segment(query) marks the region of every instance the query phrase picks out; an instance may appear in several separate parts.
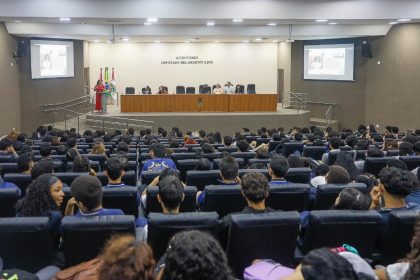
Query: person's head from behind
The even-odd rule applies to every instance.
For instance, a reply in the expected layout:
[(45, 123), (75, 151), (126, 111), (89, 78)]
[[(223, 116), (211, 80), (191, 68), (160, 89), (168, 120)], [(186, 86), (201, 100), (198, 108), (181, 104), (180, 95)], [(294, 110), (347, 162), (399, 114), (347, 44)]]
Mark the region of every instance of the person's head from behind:
[(33, 157), (32, 157), (31, 153), (25, 153), (18, 157), (16, 161), (17, 163), (19, 173), (26, 173), (30, 174), (34, 165)]
[(380, 157), (384, 157), (384, 152), (377, 147), (375, 146), (369, 146), (366, 153), (367, 157), (373, 157), (377, 158)]
[(335, 150), (336, 149), (340, 149), (338, 148), (342, 145), (342, 141), (339, 137), (333, 136), (335, 137), (330, 138), (329, 143), (331, 149)]
[(79, 155), (74, 159), (72, 168), (72, 172), (90, 172), (91, 168), (89, 160), (87, 157)]
[(247, 141), (245, 140), (241, 140), (236, 143), (236, 145), (237, 147), (240, 152), (247, 152), (249, 149), (249, 145)]
[(334, 164), (343, 167), (347, 171), (350, 176), (350, 181), (354, 181), (357, 177), (359, 174), (359, 172), (353, 161), (353, 154), (349, 152), (339, 152), (337, 156), (337, 158)]
[(294, 134), (294, 140), (297, 141), (302, 141), (303, 137), (303, 134), (299, 132), (298, 132)]
[(5, 153), (10, 153), (12, 150), (13, 141), (7, 137), (0, 140), (0, 151), (7, 152)]
[(164, 158), (166, 154), (166, 151), (164, 145), (159, 143), (154, 143), (150, 148), (150, 154), (152, 158)]
[(125, 142), (120, 142), (117, 147), (117, 153), (128, 153), (129, 151), (129, 145)]
[(40, 151), (40, 155), (43, 157), (49, 157), (51, 154), (51, 144), (47, 143), (42, 143), (44, 144), (41, 144), (39, 151)]
[(418, 183), (416, 176), (412, 173), (408, 171), (392, 167), (390, 168), (384, 167), (379, 174), (379, 180), (380, 182), (379, 187), (379, 191), (383, 194), (385, 201), (385, 205), (387, 201), (387, 197), (391, 197), (396, 198), (403, 199), (413, 191), (417, 187)]
[(159, 183), (159, 192), (157, 197), (159, 202), (162, 206), (164, 213), (178, 213), (180, 205), (184, 198), (184, 189), (182, 184), (178, 177), (174, 176), (165, 176)]
[(358, 139), (357, 136), (353, 135), (349, 135), (346, 139), (345, 141), (348, 146), (352, 147), (356, 147), (357, 143), (358, 143)]
[(98, 178), (93, 176), (86, 175), (77, 177), (72, 183), (71, 186), (71, 193), (77, 202), (78, 208), (85, 212), (93, 211), (102, 207), (102, 195), (103, 197), (102, 185)]
[(401, 142), (398, 147), (400, 157), (401, 156), (408, 156), (413, 154), (413, 145), (409, 142)]
[(110, 158), (106, 161), (105, 168), (105, 174), (108, 178), (108, 179), (112, 181), (116, 181), (121, 180), (121, 178), (125, 175), (124, 166), (124, 165), (120, 158), (116, 157), (112, 158)]
[(73, 137), (72, 137), (67, 140), (67, 144), (69, 148), (74, 149), (77, 147), (77, 139)]
[(350, 181), (350, 176), (348, 172), (342, 167), (341, 166), (333, 165), (334, 166), (330, 166), (330, 168), (326, 176), (326, 182), (329, 184), (348, 184)]
[(282, 279), (285, 280), (335, 280), (341, 279), (350, 280), (359, 280), (361, 279), (354, 270), (352, 264), (343, 257), (326, 248), (320, 248), (312, 251), (305, 255), (300, 265), (295, 269), (294, 273)]
[(227, 135), (223, 137), (223, 141), (226, 147), (227, 146), (231, 146), (233, 142), (233, 138), (231, 136)]
[(375, 176), (369, 173), (363, 173), (365, 174), (361, 174), (356, 178), (355, 182), (358, 183), (364, 183), (367, 187), (370, 190), (379, 183)]
[(210, 161), (206, 158), (202, 158), (198, 160), (195, 166), (194, 170), (210, 170), (212, 169), (212, 165)]
[(136, 241), (135, 237), (128, 235), (116, 235), (109, 239), (100, 257), (103, 261), (103, 262), (98, 270), (99, 274), (98, 279), (105, 280), (154, 280), (154, 275), (155, 262), (154, 260), (152, 250), (147, 244), (140, 241)]
[(174, 237), (170, 240), (168, 248), (166, 252), (166, 263), (159, 280), (187, 279), (194, 280), (232, 280), (233, 276), (228, 265), (226, 256), (218, 241), (208, 233), (193, 230), (191, 231), (183, 231), (174, 235)]
[(416, 155), (420, 155), (420, 141), (416, 141), (418, 142), (415, 142), (413, 146), (413, 150)]
[(315, 176), (323, 176), (325, 177), (329, 170), (329, 166), (325, 164), (321, 164), (315, 168)]
[(273, 156), (270, 162), (268, 170), (269, 170), (269, 175), (270, 175), (272, 179), (284, 179), (289, 169), (289, 164), (287, 160), (284, 156), (278, 155), (274, 155), (276, 156)]
[(237, 160), (233, 157), (232, 156), (228, 156), (221, 159), (219, 165), (220, 174), (223, 180), (228, 181), (234, 181), (238, 175), (239, 167)]
[(105, 147), (103, 143), (101, 142), (98, 142), (94, 143), (92, 147), (92, 152), (90, 153), (95, 154), (105, 154)]
[(215, 151), (215, 149), (211, 144), (205, 143), (202, 146), (202, 152), (205, 153), (214, 153)]
[(287, 160), (289, 164), (289, 168), (300, 168), (304, 167), (304, 164), (302, 160), (299, 156), (293, 155), (289, 155), (287, 159)]
[(340, 192), (332, 208), (332, 209), (339, 210), (368, 210), (369, 208), (371, 203), (370, 199), (361, 192), (359, 190), (352, 188), (346, 188)]
[(26, 216), (30, 217), (39, 216), (43, 216), (47, 215), (49, 211), (57, 211), (62, 203), (63, 202), (64, 194), (62, 190), (63, 185), (59, 178), (52, 174), (44, 174), (33, 180), (29, 186), (25, 197), (18, 205), (18, 211), (21, 216)]
[(252, 204), (257, 204), (265, 201), (269, 194), (269, 187), (267, 178), (263, 174), (254, 172), (249, 172), (244, 175), (241, 179), (241, 185), (242, 193), (248, 203), (248, 205), (252, 207)]
[(54, 165), (52, 161), (48, 160), (42, 160), (35, 163), (33, 168), (32, 169), (31, 176), (32, 180), (34, 180), (40, 176), (44, 174), (52, 174), (54, 171)]
[(170, 148), (179, 148), (180, 146), (179, 141), (176, 139), (172, 139), (170, 142)]
[(398, 168), (404, 170), (408, 170), (408, 168), (407, 164), (403, 161), (396, 158), (392, 158), (394, 159), (390, 159), (387, 163), (387, 167), (393, 167)]

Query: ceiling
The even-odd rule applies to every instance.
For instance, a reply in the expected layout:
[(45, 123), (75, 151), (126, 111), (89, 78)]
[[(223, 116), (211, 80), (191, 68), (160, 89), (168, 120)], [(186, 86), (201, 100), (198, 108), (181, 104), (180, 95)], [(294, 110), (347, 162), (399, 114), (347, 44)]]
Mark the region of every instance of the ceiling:
[[(111, 40), (117, 42), (126, 42), (122, 39), (132, 42), (189, 42), (241, 42), (245, 41), (256, 42), (264, 42), (283, 41), (289, 38), (300, 40), (373, 36), (386, 35), (392, 25), (389, 23), (401, 19), (410, 19), (409, 23), (420, 22), (420, 1), (416, 0), (117, 0), (0, 0), (0, 21), (5, 22), (8, 32), (17, 36), (75, 39), (104, 42)], [(146, 26), (148, 18), (154, 18), (158, 21)], [(70, 21), (60, 21), (60, 17), (68, 17)], [(325, 22), (315, 22), (321, 19), (329, 19)], [(207, 22), (212, 22), (215, 26), (207, 26)], [(243, 19), (234, 23), (233, 19)], [(407, 24), (402, 21), (397, 24)]]

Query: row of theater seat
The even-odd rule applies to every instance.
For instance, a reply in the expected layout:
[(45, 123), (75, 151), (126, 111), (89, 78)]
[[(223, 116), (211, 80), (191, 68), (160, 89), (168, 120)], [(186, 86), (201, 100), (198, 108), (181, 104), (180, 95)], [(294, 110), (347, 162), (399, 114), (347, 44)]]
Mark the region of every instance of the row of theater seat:
[[(330, 211), (311, 211), (309, 218), (309, 223), (301, 244), (297, 246), (296, 241), (299, 235), (300, 219), (298, 212), (276, 212), (261, 214), (238, 214), (232, 216), (226, 248), (229, 262), (237, 277), (242, 276), (243, 269), (255, 259), (272, 259), (285, 265), (294, 265), (310, 250), (326, 246), (333, 247), (349, 244), (357, 248), (361, 256), (381, 260), (383, 264), (389, 264), (404, 256), (409, 250), (416, 216), (420, 213), (409, 210), (390, 213), (388, 228), (382, 241), (383, 250), (374, 251), (380, 225), (381, 216), (375, 211), (328, 210)], [(33, 218), (0, 218), (0, 248), (5, 268), (17, 267), (30, 271), (35, 271), (51, 263), (54, 257), (55, 249), (52, 245), (50, 233), (47, 227), (48, 218), (42, 217)], [(63, 249), (67, 267), (95, 258), (110, 235), (117, 233), (136, 234), (134, 216), (100, 216), (85, 218), (63, 217), (62, 224)], [(203, 212), (201, 213), (183, 213), (176, 215), (150, 213), (148, 217), (148, 242), (152, 248), (156, 259), (160, 258), (166, 249), (169, 239), (174, 233), (188, 229), (198, 229), (208, 231), (217, 237), (219, 233), (219, 216), (214, 212)]]

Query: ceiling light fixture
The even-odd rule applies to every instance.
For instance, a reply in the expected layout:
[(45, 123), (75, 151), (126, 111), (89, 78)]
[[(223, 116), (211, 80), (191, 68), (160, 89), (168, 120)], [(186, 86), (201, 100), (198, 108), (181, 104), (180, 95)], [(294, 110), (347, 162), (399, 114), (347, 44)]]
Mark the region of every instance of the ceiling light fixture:
[(147, 21), (150, 22), (156, 22), (159, 20), (156, 18), (148, 18)]
[(318, 19), (314, 21), (321, 23), (326, 22), (328, 22), (328, 19)]
[(231, 21), (236, 22), (243, 22), (243, 19), (236, 18), (238, 19), (234, 19)]
[(94, 40), (94, 43), (99, 43), (101, 41), (97, 40)]
[(249, 40), (244, 40), (243, 43), (249, 43)]
[(153, 42), (157, 43), (161, 43), (160, 42), (159, 40), (157, 40)]
[(275, 26), (278, 24), (274, 22), (266, 24), (269, 26)]
[(388, 23), (391, 25), (395, 25), (399, 23), (400, 22), (394, 21)]
[(66, 21), (67, 22), (71, 20), (69, 17), (60, 17), (59, 20), (62, 21)]
[(21, 23), (23, 21), (19, 20), (15, 20), (14, 23)]
[(215, 40), (214, 43), (220, 43), (220, 41), (219, 40)]
[(264, 39), (260, 38), (256, 38), (255, 41), (262, 41)]
[(144, 24), (145, 26), (149, 26), (153, 24), (149, 22), (145, 22)]
[(330, 22), (327, 24), (332, 25), (337, 25), (337, 22)]
[(129, 38), (122, 38), (122, 41), (126, 42), (129, 41)]
[(278, 41), (280, 40), (274, 40), (271, 42), (276, 43), (280, 42)]
[(401, 22), (409, 22), (412, 20), (410, 19), (399, 19), (396, 21)]
[(186, 40), (185, 43), (190, 43), (190, 41), (188, 40)]
[(215, 22), (207, 22), (207, 24), (205, 25), (210, 26), (214, 26), (215, 24)]

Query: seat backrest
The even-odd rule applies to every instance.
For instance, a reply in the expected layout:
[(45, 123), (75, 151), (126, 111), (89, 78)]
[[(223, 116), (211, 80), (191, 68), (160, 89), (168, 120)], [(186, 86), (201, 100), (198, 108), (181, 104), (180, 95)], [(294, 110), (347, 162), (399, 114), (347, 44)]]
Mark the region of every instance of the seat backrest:
[(283, 156), (287, 158), (290, 155), (296, 152), (297, 151), (301, 153), (302, 155), (303, 151), (304, 144), (300, 142), (288, 142), (283, 144), (283, 150), (282, 152)]
[(195, 87), (187, 87), (186, 90), (186, 94), (195, 94)]
[(310, 180), (311, 168), (307, 167), (308, 168), (290, 168), (287, 173), (286, 176), (286, 180), (289, 182), (297, 183), (301, 183), (305, 184), (310, 182)]
[(377, 177), (382, 169), (382, 168), (386, 167), (388, 161), (395, 158), (391, 157), (380, 157), (376, 158), (370, 157), (366, 157), (364, 164), (363, 171), (365, 173), (370, 173), (376, 176)]
[(269, 158), (252, 158), (254, 159), (249, 159), (248, 163), (251, 165), (251, 164), (256, 163), (264, 164), (265, 166), (270, 163), (271, 159)]
[(14, 188), (0, 188), (0, 217), (14, 217), (15, 215), (15, 211), (14, 207), (16, 203), (20, 197), (20, 195), (17, 188), (12, 187)]
[(202, 153), (201, 156), (202, 158), (206, 158), (210, 161), (213, 161), (214, 159), (221, 158), (222, 153), (220, 152), (214, 152), (212, 153)]
[(21, 195), (24, 196), (25, 196), (27, 187), (29, 186), (32, 181), (31, 175), (29, 174), (28, 174), (8, 173), (4, 175), (4, 180), (7, 182), (9, 182), (14, 184), (21, 189)]
[(399, 157), (399, 159), (405, 162), (409, 170), (413, 170), (420, 166), (420, 156), (418, 155), (416, 156), (403, 156)]
[(190, 152), (186, 153), (175, 153), (171, 154), (171, 158), (174, 162), (176, 165), (178, 160), (187, 159), (195, 159), (197, 157), (197, 153), (193, 152)]
[[(124, 156), (125, 157), (129, 160), (132, 161), (137, 161), (137, 154), (135, 153), (125, 153)], [(110, 157), (117, 157), (120, 155), (118, 154), (111, 154)]]
[(320, 211), (311, 211), (307, 228), (303, 240), (302, 247), (304, 254), (314, 249), (324, 247), (338, 247), (344, 244), (348, 244), (356, 248), (362, 257), (370, 257), (373, 251), (382, 216), (375, 210), (360, 211), (348, 210), (322, 210)]
[(217, 149), (221, 152), (229, 152), (227, 153), (237, 152), (238, 150), (238, 148), (236, 147), (218, 147)]
[(340, 152), (343, 152), (352, 154), (353, 158), (353, 160), (356, 159), (357, 155), (357, 154), (355, 150), (345, 151), (347, 150), (330, 150), (328, 154), (328, 159), (327, 164), (331, 166), (332, 165), (336, 163), (337, 157)]
[(324, 146), (304, 146), (303, 153), (303, 157), (306, 157), (311, 158), (315, 160), (321, 160), (323, 155), (326, 151), (326, 147)]
[(194, 170), (197, 163), (198, 163), (199, 159), (186, 159), (182, 160), (178, 160), (176, 164), (180, 174), (181, 181), (185, 182), (186, 180), (186, 175), (187, 171), (192, 170)]
[(128, 234), (135, 235), (135, 221), (134, 216), (128, 216), (122, 215), (120, 216), (106, 216), (80, 217), (68, 216), (63, 218), (62, 223), (62, 230), (64, 254), (67, 267), (75, 265), (95, 258), (102, 249), (107, 240), (114, 234)]
[(54, 173), (61, 181), (69, 186), (70, 186), (74, 179), (78, 178), (77, 177), (85, 175), (89, 175), (89, 173), (70, 172), (69, 172), (56, 172), (58, 173)]
[(8, 162), (6, 163), (0, 163), (0, 170), (2, 174), (2, 175), (6, 173), (19, 173), (19, 169), (18, 168), (17, 163), (12, 162)]
[(185, 94), (185, 87), (183, 86), (176, 86), (176, 94)]
[(126, 87), (125, 90), (125, 94), (135, 94), (135, 88), (133, 87)]
[[(136, 171), (128, 170), (130, 171), (126, 171), (125, 174), (122, 178), (122, 183), (123, 181), (125, 185), (132, 186), (136, 186), (137, 184), (137, 175)], [(98, 172), (96, 176), (101, 182), (103, 186), (104, 186), (108, 184), (108, 180), (107, 176), (105, 176), (104, 172)]]
[[(213, 169), (215, 170), (219, 170), (220, 162), (222, 160), (217, 158), (213, 160)], [(242, 158), (236, 158), (237, 163), (238, 161), (239, 168), (245, 168), (245, 160)]]
[(269, 191), (269, 196), (266, 201), (266, 205), (276, 210), (289, 211), (297, 211), (301, 212), (307, 210), (309, 205), (309, 192), (310, 188), (308, 184), (283, 184), (279, 185), (271, 184)]
[(242, 279), (244, 269), (248, 266), (256, 259), (271, 259), (286, 266), (293, 265), (294, 254), (296, 245), (296, 241), (299, 233), (300, 222), (299, 213), (295, 211), (291, 212), (274, 212), (258, 214), (238, 214), (232, 215), (228, 238), (227, 253), (229, 263), (233, 270), (236, 277)]
[(0, 163), (15, 162), (15, 158), (14, 160), (12, 156), (10, 156), (6, 155), (6, 156), (1, 155), (0, 158)]
[(227, 214), (241, 212), (246, 205), (246, 201), (242, 194), (241, 187), (238, 185), (207, 185), (204, 190), (205, 196), (204, 203), (202, 207), (202, 210), (207, 212), (216, 211), (221, 218), (227, 215)]
[[(196, 208), (196, 200), (197, 188), (193, 186), (184, 186), (184, 193), (185, 197), (180, 206), (180, 212), (195, 212)], [(151, 187), (147, 189), (146, 204), (146, 213), (152, 212), (156, 212), (160, 213), (163, 211), (161, 206), (158, 201), (157, 196), (159, 192), (159, 187)]]
[(205, 186), (219, 184), (219, 180), (221, 179), (219, 170), (200, 171), (196, 170), (189, 170), (191, 171), (187, 171), (186, 180), (186, 185), (198, 187), (196, 188), (200, 191), (203, 191)]
[(386, 151), (386, 156), (388, 157), (399, 156), (399, 150), (390, 150)]
[(210, 94), (211, 92), (211, 87), (209, 86), (203, 86), (201, 90), (202, 90), (201, 93), (204, 94)]
[(255, 84), (248, 84), (247, 87), (247, 93), (250, 94), (254, 94), (256, 93)]
[(48, 228), (48, 217), (14, 217), (12, 218), (0, 218), (0, 254), (4, 264), (4, 269), (17, 268), (34, 273), (46, 266), (50, 265), (53, 260), (55, 249), (53, 245), (53, 240), (49, 229)]
[(269, 178), (270, 180), (269, 172), (268, 174), (268, 169), (240, 169), (239, 172), (239, 176), (241, 179), (243, 175), (247, 173), (252, 172), (260, 173), (266, 176), (268, 180)]
[(282, 141), (277, 141), (271, 140), (269, 143), (269, 152), (273, 151), (277, 148), (276, 152), (280, 152), (279, 153), (282, 151), (283, 147)]
[(184, 153), (189, 151), (189, 149), (187, 148), (169, 148), (175, 153)]
[(272, 138), (257, 138), (256, 143), (257, 147), (260, 145), (264, 143), (265, 144), (269, 143), (271, 139)]
[(217, 236), (219, 219), (217, 213), (213, 212), (206, 213), (204, 212), (194, 212), (192, 213), (169, 214), (157, 213), (150, 213), (148, 216), (148, 233), (147, 240), (153, 251), (155, 259), (159, 260), (166, 250), (169, 241), (175, 233), (185, 230), (193, 230), (191, 229), (201, 230), (209, 232), (215, 236)]
[(363, 183), (351, 183), (347, 184), (329, 184), (319, 185), (316, 190), (316, 196), (311, 209), (318, 210), (326, 210), (331, 208), (334, 204), (337, 197), (342, 190), (346, 188), (354, 188), (364, 193), (368, 193), (368, 187)]
[(99, 161), (100, 171), (104, 171), (105, 169), (105, 164), (107, 160), (107, 157), (105, 155), (101, 154), (87, 154), (83, 156), (87, 157), (90, 160), (95, 161)]
[(139, 196), (138, 189), (135, 187), (127, 186), (122, 187), (115, 187), (103, 189), (103, 208), (119, 209), (123, 211), (127, 215), (132, 215), (136, 217), (139, 215), (138, 210), (138, 202), (137, 200)]
[(248, 165), (248, 163), (249, 159), (254, 158), (255, 158), (256, 154), (255, 152), (232, 152), (231, 155), (232, 157), (239, 158), (243, 158), (244, 160), (244, 164), (247, 165)]
[(160, 175), (161, 171), (142, 171), (141, 174), (141, 184), (145, 185), (149, 185), (156, 177)]
[(419, 211), (411, 210), (406, 210), (402, 211), (391, 211), (389, 216), (388, 223), (382, 245), (383, 250), (382, 254), (384, 265), (392, 264), (396, 262), (400, 259), (405, 257), (411, 250), (411, 243), (413, 236), (416, 219), (419, 215)]

